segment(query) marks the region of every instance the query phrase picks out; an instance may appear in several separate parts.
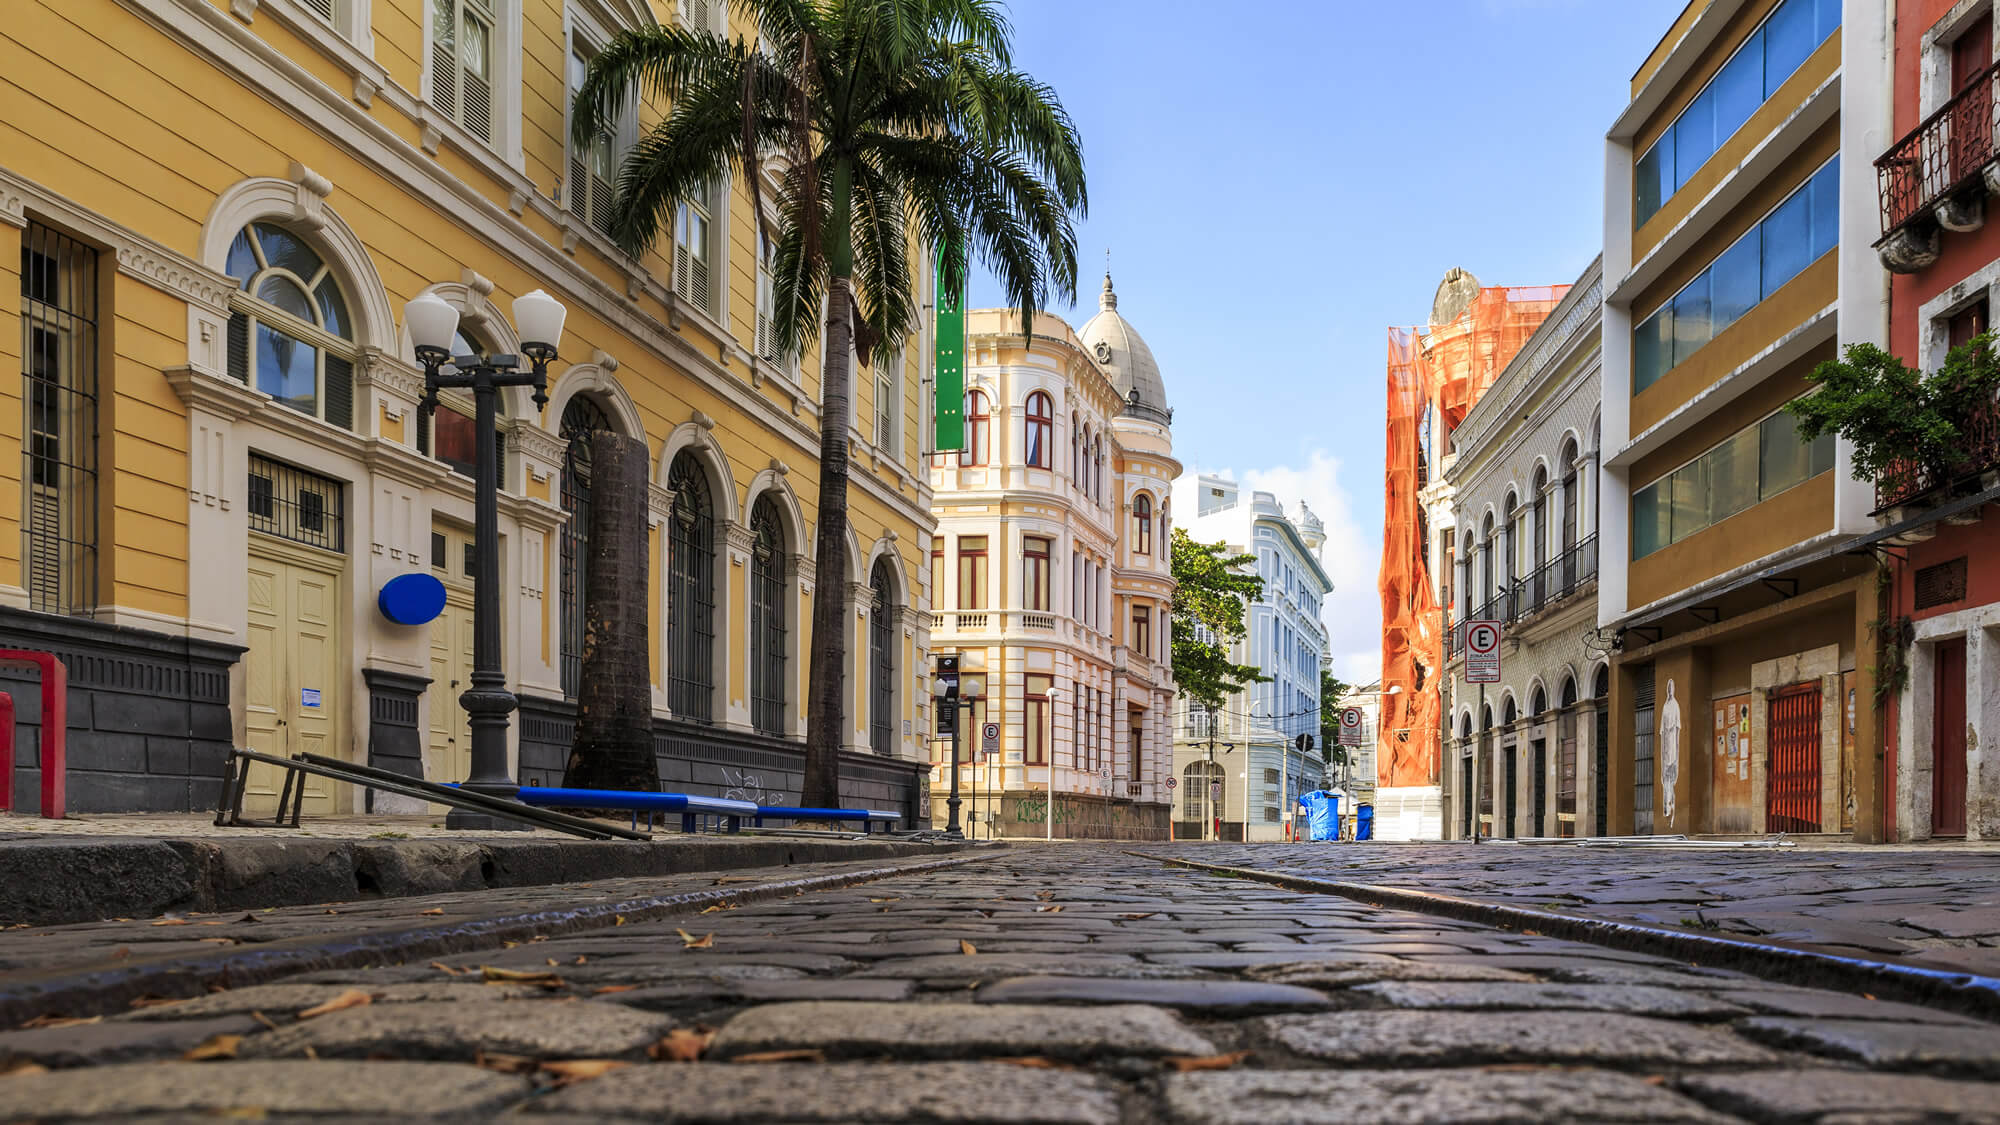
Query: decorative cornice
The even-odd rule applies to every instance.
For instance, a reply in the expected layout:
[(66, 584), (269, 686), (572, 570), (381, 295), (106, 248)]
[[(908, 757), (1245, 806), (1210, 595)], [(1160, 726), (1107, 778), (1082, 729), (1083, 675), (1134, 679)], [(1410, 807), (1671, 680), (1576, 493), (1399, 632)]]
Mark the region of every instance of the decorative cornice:
[(523, 424), (514, 429), (513, 442), (520, 453), (549, 466), (560, 466), (566, 448), (560, 436), (533, 425)]
[(671, 515), (675, 493), (664, 485), (648, 482), (648, 506), (651, 515), (665, 519)]
[(116, 246), (115, 254), (120, 272), (148, 283), (164, 291), (223, 316), (228, 315), (228, 297), (237, 287), (232, 280), (170, 251), (139, 243)]
[(363, 386), (377, 387), (413, 403), (424, 395), (424, 378), (415, 368), (379, 348), (365, 347), (361, 351), (357, 374)]

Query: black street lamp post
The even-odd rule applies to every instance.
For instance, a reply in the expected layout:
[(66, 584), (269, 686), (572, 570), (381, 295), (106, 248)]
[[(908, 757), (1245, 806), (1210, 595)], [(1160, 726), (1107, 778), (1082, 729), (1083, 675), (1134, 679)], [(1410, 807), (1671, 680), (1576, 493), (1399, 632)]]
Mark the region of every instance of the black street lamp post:
[[(529, 367), (523, 371), (520, 357), (504, 354), (489, 356), (452, 356), (449, 348), (457, 332), (458, 310), (431, 293), (407, 303), (405, 318), (426, 376), (422, 410), (434, 413), (440, 388), (470, 389), (476, 407), (474, 647), (470, 687), (458, 698), (469, 716), (470, 774), (461, 788), (509, 800), (520, 788), (507, 767), (507, 727), (518, 700), (507, 688), (501, 652), (496, 411), (495, 396), (502, 387), (532, 386), (537, 409), (547, 406), (547, 367), (556, 360), (566, 309), (538, 289), (513, 302), (514, 317)], [(456, 807), (446, 815), (447, 828), (486, 831), (527, 829), (526, 824)]]

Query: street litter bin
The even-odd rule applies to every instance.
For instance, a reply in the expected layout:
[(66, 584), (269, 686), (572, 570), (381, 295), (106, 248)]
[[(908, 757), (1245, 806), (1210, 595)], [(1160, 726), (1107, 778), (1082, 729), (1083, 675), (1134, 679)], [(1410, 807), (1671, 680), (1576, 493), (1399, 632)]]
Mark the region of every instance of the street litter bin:
[(1340, 835), (1338, 805), (1339, 795), (1322, 790), (1315, 790), (1299, 796), (1299, 804), (1306, 810), (1309, 834), (1309, 839), (1313, 841), (1338, 840)]
[(1374, 811), (1372, 805), (1366, 804), (1357, 805), (1354, 839), (1358, 841), (1372, 839), (1372, 824)]

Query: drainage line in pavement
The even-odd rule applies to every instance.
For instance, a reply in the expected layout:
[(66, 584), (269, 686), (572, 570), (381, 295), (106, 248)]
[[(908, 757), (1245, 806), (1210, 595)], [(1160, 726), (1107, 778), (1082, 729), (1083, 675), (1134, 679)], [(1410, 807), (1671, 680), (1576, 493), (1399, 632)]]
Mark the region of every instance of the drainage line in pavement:
[(1967, 972), (1942, 970), (1844, 956), (1794, 946), (1718, 936), (1641, 923), (1583, 917), (1477, 901), (1428, 892), (1314, 878), (1138, 852), (1126, 852), (1173, 866), (1249, 879), (1304, 892), (1336, 895), (1380, 907), (1415, 911), (1507, 929), (1658, 955), (1711, 967), (1738, 970), (1786, 984), (1851, 992), (1885, 1000), (1899, 1000), (1953, 1011), (1991, 1021), (2000, 1021), (2000, 979)]
[(255, 985), (306, 972), (365, 967), (499, 948), (507, 941), (525, 942), (534, 937), (565, 935), (666, 918), (725, 902), (759, 902), (901, 876), (931, 872), (989, 859), (995, 855), (970, 855), (895, 866), (882, 866), (738, 886), (714, 887), (674, 894), (356, 934), (302, 937), (194, 957), (165, 957), (152, 961), (49, 972), (0, 982), (0, 1027), (14, 1027), (43, 1016), (86, 1017), (124, 1011), (138, 997), (191, 998), (211, 991)]

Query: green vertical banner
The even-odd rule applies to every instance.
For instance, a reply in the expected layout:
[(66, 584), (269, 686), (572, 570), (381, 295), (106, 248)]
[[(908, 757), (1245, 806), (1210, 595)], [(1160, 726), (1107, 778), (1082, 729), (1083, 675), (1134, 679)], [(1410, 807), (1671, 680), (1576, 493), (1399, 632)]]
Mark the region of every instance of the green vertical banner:
[(956, 291), (945, 291), (945, 253), (941, 248), (938, 259), (934, 344), (934, 451), (960, 451), (964, 446), (964, 409), (966, 330), (965, 312), (966, 278), (962, 276)]

